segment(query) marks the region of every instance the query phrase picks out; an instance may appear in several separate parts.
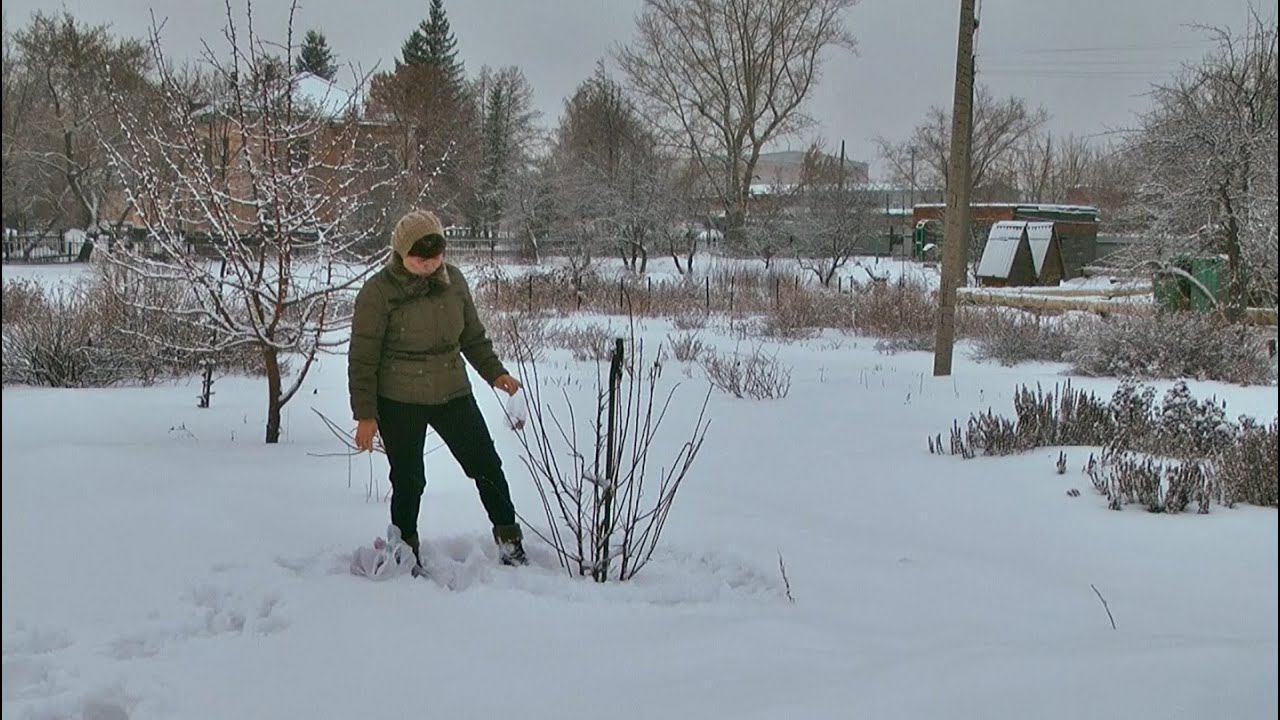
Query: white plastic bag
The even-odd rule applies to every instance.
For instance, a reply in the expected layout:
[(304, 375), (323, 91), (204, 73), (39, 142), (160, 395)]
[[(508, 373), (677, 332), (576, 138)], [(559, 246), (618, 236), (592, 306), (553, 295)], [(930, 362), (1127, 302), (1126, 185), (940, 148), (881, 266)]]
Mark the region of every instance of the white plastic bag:
[(523, 392), (518, 392), (508, 397), (505, 408), (509, 428), (517, 431), (522, 429), (526, 424), (528, 417), (528, 412), (527, 403)]
[(351, 565), (351, 572), (356, 575), (363, 576), (373, 580), (385, 580), (410, 572), (417, 563), (412, 547), (403, 541), (398, 528), (393, 524), (388, 526), (387, 539), (375, 538), (372, 545), (358, 548), (354, 553)]

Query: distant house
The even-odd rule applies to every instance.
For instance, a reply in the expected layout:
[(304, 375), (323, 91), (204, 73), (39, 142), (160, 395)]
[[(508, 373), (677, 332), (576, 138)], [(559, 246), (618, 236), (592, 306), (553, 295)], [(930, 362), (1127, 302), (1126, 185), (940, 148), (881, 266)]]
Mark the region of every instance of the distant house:
[[(1062, 277), (1068, 279), (1082, 276), (1084, 267), (1097, 258), (1098, 210), (1091, 206), (1024, 203), (984, 203), (971, 205), (971, 222), (973, 238), (989, 238), (990, 228), (1003, 221), (1052, 222), (1054, 236), (1060, 248), (1063, 266)], [(916, 204), (912, 218), (917, 224), (924, 220), (943, 220), (945, 205), (940, 203)], [(972, 248), (979, 252), (983, 248)]]
[[(292, 76), (275, 88), (274, 104), (289, 99), (306, 128), (288, 141), (287, 157), (300, 165), (312, 164), (317, 193), (323, 194), (341, 186), (370, 187), (377, 179), (363, 169), (362, 160), (376, 159), (387, 168), (413, 167), (413, 156), (397, 157), (395, 149), (403, 142), (403, 134), (388, 123), (361, 116), (361, 95), (322, 77), (304, 72)], [(256, 96), (243, 101), (248, 114), (248, 128), (240, 128), (235, 96), (227, 94), (206, 105), (190, 109), (200, 160), (214, 187), (243, 201), (227, 204), (232, 216), (247, 231), (259, 222), (256, 207), (243, 199), (251, 196), (254, 179), (251, 160), (256, 162), (260, 174), (264, 163), (262, 142), (253, 138), (263, 106)], [(123, 193), (117, 193), (107, 201), (108, 215), (121, 217), (120, 229), (134, 242), (147, 238), (142, 210), (126, 202)], [(198, 207), (176, 225), (194, 251), (216, 239), (216, 232)], [(337, 222), (344, 211), (339, 203), (316, 203), (320, 222)]]
[(1063, 263), (1060, 243), (1052, 222), (1001, 221), (992, 226), (983, 250), (977, 273), (980, 286), (994, 286), (1057, 285), (1063, 278)]

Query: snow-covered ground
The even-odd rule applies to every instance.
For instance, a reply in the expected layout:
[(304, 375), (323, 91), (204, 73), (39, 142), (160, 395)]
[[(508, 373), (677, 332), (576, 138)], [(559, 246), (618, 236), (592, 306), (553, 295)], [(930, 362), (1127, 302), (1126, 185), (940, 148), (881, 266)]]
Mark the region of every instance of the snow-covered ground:
[[(430, 454), (421, 525), (435, 579), (373, 583), (348, 573), (350, 552), (386, 529), (388, 505), (367, 495), (370, 478), (386, 492), (384, 457), (317, 457), (342, 450), (311, 408), (346, 422), (345, 357), (325, 357), (285, 412), (283, 443), (264, 446), (265, 387), (257, 379), (221, 378), (211, 410), (195, 408), (198, 381), (134, 389), (54, 390), (11, 386), (3, 388), (3, 703), (6, 718), (282, 718), (417, 717), (630, 718), (1273, 718), (1277, 711), (1277, 513), (1272, 508), (1215, 508), (1208, 516), (1110, 512), (1079, 471), (1089, 450), (1068, 447), (1069, 474), (1055, 474), (1056, 447), (1013, 458), (962, 460), (928, 454), (925, 438), (988, 406), (1008, 414), (1015, 384), (1062, 382), (1060, 365), (979, 365), (961, 354), (952, 378), (933, 379), (928, 353), (878, 354), (872, 340), (830, 334), (803, 343), (765, 346), (794, 369), (791, 395), (779, 401), (750, 401), (712, 394), (710, 433), (667, 523), (661, 552), (632, 584), (602, 586), (563, 574), (547, 549), (530, 541), (531, 567), (500, 567), (474, 487), (444, 451)], [(503, 427), (500, 401), (487, 390), (477, 392), (509, 474), (517, 508), (535, 524), (545, 522), (513, 433)], [(663, 377), (683, 383), (654, 462), (671, 456), (707, 386), (697, 368), (670, 360)], [(1193, 392), (1226, 399), (1230, 415), (1276, 416), (1277, 390), (1195, 382)], [(555, 350), (541, 368), (544, 381), (589, 404), (595, 369)], [(703, 338), (726, 352), (736, 345), (726, 328), (712, 328)], [(674, 329), (653, 320), (642, 329), (651, 349)], [(1117, 381), (1080, 378), (1072, 382), (1108, 395)], [(1118, 627), (1114, 631), (1091, 583), (1105, 596)], [(778, 557), (782, 556), (794, 601), (788, 601)]]

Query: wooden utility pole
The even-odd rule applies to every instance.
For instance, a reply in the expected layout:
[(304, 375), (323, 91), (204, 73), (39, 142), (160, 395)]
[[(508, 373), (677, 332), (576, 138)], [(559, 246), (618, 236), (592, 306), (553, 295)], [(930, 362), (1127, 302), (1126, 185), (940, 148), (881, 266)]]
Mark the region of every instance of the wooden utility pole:
[(934, 376), (951, 375), (954, 345), (956, 289), (965, 277), (970, 219), (970, 181), (974, 68), (973, 44), (977, 23), (974, 0), (961, 0), (949, 159), (947, 177), (942, 272), (935, 340)]

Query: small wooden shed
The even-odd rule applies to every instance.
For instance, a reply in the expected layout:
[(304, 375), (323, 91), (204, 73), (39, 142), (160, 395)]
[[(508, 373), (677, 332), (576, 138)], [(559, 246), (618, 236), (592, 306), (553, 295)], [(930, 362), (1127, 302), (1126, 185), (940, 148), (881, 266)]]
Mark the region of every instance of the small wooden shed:
[(1037, 285), (1058, 285), (1064, 278), (1065, 272), (1061, 241), (1054, 222), (1026, 222), (1026, 231), (1031, 251)]
[(992, 226), (978, 268), (977, 274), (980, 285), (990, 287), (1019, 286), (1034, 285), (1036, 276), (1033, 259), (1026, 229), (1026, 223), (1021, 221), (1001, 221)]

